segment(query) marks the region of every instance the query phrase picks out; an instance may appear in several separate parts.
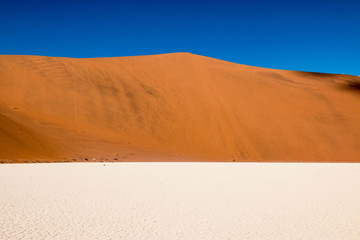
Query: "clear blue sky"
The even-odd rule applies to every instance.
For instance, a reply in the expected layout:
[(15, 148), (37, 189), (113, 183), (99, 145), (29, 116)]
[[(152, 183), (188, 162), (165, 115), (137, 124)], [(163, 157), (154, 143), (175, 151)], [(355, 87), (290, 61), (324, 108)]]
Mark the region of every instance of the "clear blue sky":
[(189, 52), (244, 64), (271, 68), (360, 75), (360, 0), (265, 1), (258, 0), (250, 1), (208, 0), (200, 1), (192, 0), (142, 1), (138, 0), (128, 1), (89, 1), (64, 0), (32, 1), (0, 0), (0, 54), (42, 55), (49, 56), (82, 57), (102, 57), (143, 55), (176, 52)]

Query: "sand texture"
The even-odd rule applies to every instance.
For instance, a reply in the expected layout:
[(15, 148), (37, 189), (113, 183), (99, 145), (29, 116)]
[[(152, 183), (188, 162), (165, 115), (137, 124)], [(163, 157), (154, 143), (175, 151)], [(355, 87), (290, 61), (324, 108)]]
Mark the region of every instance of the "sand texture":
[(34, 56), (0, 56), (0, 161), (5, 162), (44, 161), (137, 161), (145, 156), (166, 156), (164, 160), (182, 158), (206, 159), (210, 161), (321, 161), (347, 162), (360, 161), (360, 77), (353, 76), (276, 70), (242, 65), (187, 53), (176, 53), (147, 56), (83, 59)]
[(78, 239), (171, 240), (185, 239), (230, 240), (248, 239), (255, 240), (346, 240), (360, 240), (360, 164), (322, 163), (318, 164), (310, 163), (167, 163), (106, 163), (106, 167), (101, 163), (53, 163), (51, 164), (14, 164), (0, 165), (0, 240), (35, 239)]

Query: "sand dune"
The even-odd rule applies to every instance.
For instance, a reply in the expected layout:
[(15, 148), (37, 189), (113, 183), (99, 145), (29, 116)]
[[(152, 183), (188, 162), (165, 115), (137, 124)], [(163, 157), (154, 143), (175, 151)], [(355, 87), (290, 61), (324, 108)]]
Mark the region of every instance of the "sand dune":
[(170, 240), (197, 239), (220, 240), (237, 240), (242, 239), (261, 240), (343, 240), (360, 240), (359, 220), (360, 216), (360, 164), (315, 163), (233, 163), (106, 163), (106, 167), (101, 163), (55, 163), (53, 164), (9, 164), (0, 166), (0, 239), (4, 240), (25, 239), (49, 239), (56, 240), (81, 239)]
[(0, 160), (8, 159), (14, 162), (38, 159), (80, 161), (86, 158), (90, 161), (109, 160), (132, 161), (146, 155), (167, 156), (167, 159), (200, 159), (230, 161), (360, 161), (360, 92), (357, 84), (360, 78), (355, 76), (311, 73), (268, 69), (237, 64), (187, 53), (175, 53), (147, 56), (82, 59), (34, 56), (0, 56)]

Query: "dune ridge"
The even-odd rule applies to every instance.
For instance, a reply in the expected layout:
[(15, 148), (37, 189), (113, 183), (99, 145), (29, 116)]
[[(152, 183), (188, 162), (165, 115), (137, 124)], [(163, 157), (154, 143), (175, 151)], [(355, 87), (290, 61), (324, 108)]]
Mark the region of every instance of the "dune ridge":
[(58, 57), (0, 55), (0, 159), (10, 159), (14, 162), (21, 162), (25, 159), (70, 160), (76, 161), (95, 160), (136, 161), (138, 155), (171, 156), (167, 159), (206, 159), (210, 161), (274, 161), (353, 162), (360, 161), (360, 92), (358, 87), (359, 77), (349, 75), (312, 73), (269, 69), (242, 65), (188, 53), (175, 53), (145, 56), (78, 59)]

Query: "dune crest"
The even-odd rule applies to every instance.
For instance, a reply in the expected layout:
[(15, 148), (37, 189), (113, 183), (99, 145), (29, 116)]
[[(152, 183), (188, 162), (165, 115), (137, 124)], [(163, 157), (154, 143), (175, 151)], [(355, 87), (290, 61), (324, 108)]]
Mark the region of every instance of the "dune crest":
[[(50, 160), (88, 158), (98, 160), (106, 155), (111, 159), (126, 152), (140, 152), (185, 158), (231, 161), (360, 161), (360, 93), (358, 85), (360, 78), (348, 75), (310, 73), (268, 69), (237, 64), (187, 53), (176, 53), (146, 56), (79, 59), (71, 58), (34, 56), (0, 56), (0, 159), (12, 159), (16, 162), (25, 159), (46, 159)], [(132, 161), (131, 157), (120, 160)]]

